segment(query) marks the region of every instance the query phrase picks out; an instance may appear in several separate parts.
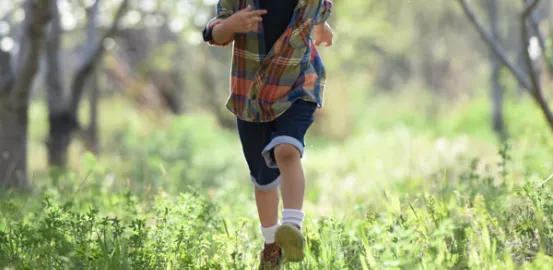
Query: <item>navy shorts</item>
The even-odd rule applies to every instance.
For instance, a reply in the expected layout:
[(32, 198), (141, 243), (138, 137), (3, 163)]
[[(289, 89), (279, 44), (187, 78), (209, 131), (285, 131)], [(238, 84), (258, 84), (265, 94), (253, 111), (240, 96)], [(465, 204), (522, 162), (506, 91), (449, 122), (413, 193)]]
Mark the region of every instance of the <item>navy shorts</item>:
[(259, 189), (267, 191), (276, 188), (280, 183), (280, 172), (274, 156), (274, 150), (276, 146), (283, 144), (288, 144), (297, 148), (301, 156), (303, 156), (305, 145), (304, 137), (308, 129), (314, 121), (314, 114), (317, 108), (317, 103), (309, 102), (299, 99), (288, 110), (272, 122), (249, 122), (238, 119), (237, 124), (238, 131), (242, 145), (243, 152), (250, 171), (251, 178), (253, 182)]

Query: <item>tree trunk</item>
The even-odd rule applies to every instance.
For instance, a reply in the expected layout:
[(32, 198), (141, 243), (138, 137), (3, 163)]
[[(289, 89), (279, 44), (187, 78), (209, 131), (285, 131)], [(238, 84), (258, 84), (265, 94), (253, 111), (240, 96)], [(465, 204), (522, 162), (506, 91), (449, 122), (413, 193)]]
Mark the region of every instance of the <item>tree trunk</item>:
[(28, 106), (24, 106), (20, 107), (10, 106), (3, 101), (0, 107), (0, 191), (8, 187), (11, 188), (24, 189), (28, 188), (26, 155), (27, 151), (27, 132), (28, 120), (27, 116)]
[[(99, 154), (98, 131), (98, 102), (99, 98), (98, 77), (98, 72), (94, 71), (90, 76), (89, 81), (89, 92), (90, 90), (89, 103), (90, 108), (89, 115), (89, 125), (84, 134), (85, 144), (88, 150), (96, 155)], [(87, 15), (88, 21), (86, 29), (87, 29), (87, 37), (89, 41), (86, 51), (92, 51), (95, 43), (98, 39), (98, 11), (99, 1), (96, 1), (93, 6), (87, 9)]]
[(491, 65), (491, 82), (492, 112), (492, 125), (493, 129), (501, 139), (504, 139), (506, 135), (505, 124), (503, 115), (504, 97), (504, 90), (500, 83), (500, 75), (501, 65), (495, 60), (491, 60), (490, 67)]
[[(92, 44), (87, 44), (85, 52), (83, 54), (83, 61), (77, 70), (71, 85), (69, 98), (63, 98), (63, 91), (55, 89), (62, 89), (61, 83), (52, 83), (52, 85), (59, 85), (59, 87), (49, 87), (49, 113), (50, 130), (48, 143), (49, 161), (50, 166), (54, 167), (65, 168), (67, 165), (68, 150), (75, 131), (81, 130), (78, 120), (79, 105), (82, 97), (87, 80), (93, 75), (97, 64), (102, 57), (105, 51), (103, 46), (105, 39), (113, 35), (116, 30), (120, 19), (126, 10), (128, 5), (129, 0), (124, 0), (117, 12), (111, 26), (103, 36), (96, 40), (88, 40)], [(59, 66), (59, 40), (61, 33), (61, 27), (58, 32), (52, 31), (50, 39), (53, 40), (52, 48), (48, 48), (55, 54), (48, 53), (49, 66), (49, 73), (53, 74), (49, 80), (61, 80), (59, 76), (60, 67)], [(99, 8), (99, 0), (96, 0), (90, 10), (89, 19), (97, 19)], [(59, 13), (56, 4), (52, 15), (55, 23), (57, 19), (57, 27), (59, 27)]]
[(66, 99), (64, 95), (64, 90), (61, 77), (62, 72), (60, 62), (60, 41), (62, 31), (60, 21), (60, 16), (56, 0), (54, 0), (51, 6), (50, 13), (52, 17), (49, 34), (46, 44), (46, 58), (47, 70), (45, 79), (47, 88), (48, 104), (49, 115), (48, 119), (49, 123), (49, 136), (46, 143), (48, 154), (48, 162), (51, 167), (64, 167), (67, 160), (67, 149), (70, 143), (69, 133), (78, 127), (77, 119), (68, 113), (65, 109)]
[[(504, 90), (500, 83), (500, 71), (502, 66), (499, 59), (495, 54), (491, 48), (489, 60), (490, 64), (491, 86), (492, 112), (492, 127), (501, 140), (505, 139), (505, 127), (503, 114), (504, 94)], [(498, 8), (496, 0), (487, 0), (488, 17), (492, 36), (497, 42), (500, 39), (498, 31)]]
[(98, 77), (96, 72), (90, 77), (90, 88), (89, 107), (90, 105), (89, 119), (90, 119), (88, 128), (86, 129), (85, 140), (86, 145), (88, 150), (98, 156), (100, 150), (98, 138), (98, 104), (100, 93), (98, 86)]
[(48, 158), (49, 165), (52, 167), (63, 168), (66, 166), (69, 146), (71, 142), (71, 132), (79, 128), (78, 122), (75, 116), (67, 112), (63, 111), (59, 113), (51, 113), (48, 118), (49, 122), (49, 137), (47, 142)]
[(0, 185), (1, 189), (12, 188), (25, 188), (29, 186), (27, 178), (27, 140), (29, 95), (31, 86), (38, 68), (38, 61), (44, 40), (44, 25), (49, 21), (48, 10), (51, 0), (29, 0), (24, 3), (25, 18), (22, 24), (22, 29), (20, 42), (21, 48), (18, 57), (17, 65), (12, 66), (6, 53), (0, 55), (1, 72), (0, 77)]

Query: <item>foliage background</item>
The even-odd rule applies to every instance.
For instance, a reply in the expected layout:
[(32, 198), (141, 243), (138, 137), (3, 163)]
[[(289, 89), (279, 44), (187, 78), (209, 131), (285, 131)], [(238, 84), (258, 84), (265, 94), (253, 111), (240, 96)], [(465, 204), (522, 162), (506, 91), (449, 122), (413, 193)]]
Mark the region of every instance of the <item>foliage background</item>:
[[(455, 1), (337, 0), (331, 23), (335, 31), (335, 46), (320, 49), (329, 75), (325, 108), (317, 113), (317, 122), (307, 137), (308, 149), (304, 159), (308, 185), (306, 197), (308, 253), (305, 263), (286, 265), (291, 269), (546, 269), (553, 263), (553, 194), (550, 179), (553, 172), (551, 136), (541, 114), (530, 98), (504, 70), (501, 74), (502, 89), (505, 93), (504, 116), (509, 139), (501, 142), (492, 129), (490, 88), (489, 53)], [(253, 269), (261, 245), (252, 190), (231, 115), (224, 110), (228, 81), (230, 49), (207, 48), (201, 41), (200, 28), (213, 15), (215, 0), (134, 1), (124, 19), (124, 30), (104, 44), (109, 48), (99, 71), (101, 98), (99, 114), (100, 155), (92, 155), (81, 141), (75, 139), (70, 149), (70, 172), (62, 173), (48, 168), (45, 143), (48, 127), (43, 74), (36, 78), (30, 110), (29, 163), (33, 191), (25, 194), (6, 191), (0, 199), (0, 266), (9, 269)], [(82, 3), (61, 1), (63, 33), (63, 67), (68, 74), (78, 61), (79, 44), (87, 44), (82, 29), (85, 22)], [(523, 7), (518, 0), (499, 4), (501, 41), (515, 59), (518, 48), (517, 12)], [(183, 106), (182, 114), (172, 115), (160, 101), (150, 75), (154, 72), (176, 74), (174, 90)], [(0, 47), (6, 50), (16, 47), (12, 32), (21, 14), (18, 10), (13, 23), (0, 23)], [(101, 1), (101, 25), (107, 25), (119, 1)], [(551, 6), (545, 2), (538, 11), (545, 16), (541, 26), (549, 34)], [(483, 1), (470, 1), (485, 21)], [(81, 107), (80, 119), (86, 124), (89, 110), (87, 103)], [(543, 75), (545, 96), (552, 95), (547, 73)], [(18, 6), (18, 1), (1, 2), (0, 11)]]

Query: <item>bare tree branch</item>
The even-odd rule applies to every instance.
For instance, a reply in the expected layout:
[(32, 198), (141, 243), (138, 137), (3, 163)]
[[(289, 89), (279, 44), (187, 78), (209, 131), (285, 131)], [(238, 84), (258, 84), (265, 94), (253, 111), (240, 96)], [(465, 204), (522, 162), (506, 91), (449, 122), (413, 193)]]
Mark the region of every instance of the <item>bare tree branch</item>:
[[(541, 49), (544, 54), (547, 51), (546, 46), (546, 39), (544, 35), (539, 28), (538, 22), (538, 18), (535, 16), (530, 16), (530, 23), (532, 28), (535, 33), (539, 43)], [(551, 64), (551, 61), (548, 61), (548, 64)]]
[(74, 113), (77, 111), (83, 92), (86, 79), (94, 70), (98, 62), (102, 57), (105, 51), (104, 46), (104, 41), (108, 38), (112, 36), (116, 31), (120, 20), (123, 16), (127, 9), (129, 1), (127, 0), (123, 0), (123, 2), (117, 11), (111, 26), (97, 43), (95, 47), (93, 47), (91, 51), (88, 51), (85, 60), (81, 66), (77, 69), (77, 73), (73, 81), (72, 86), (72, 91), (70, 108), (70, 112)]
[(539, 0), (534, 0), (529, 4), (527, 5), (521, 15), (521, 39), (524, 50), (524, 58), (526, 67), (530, 76), (530, 81), (532, 85), (532, 93), (537, 94), (541, 94), (541, 86), (537, 77), (534, 67), (533, 63), (528, 50), (529, 46), (528, 31), (527, 22), (529, 17), (533, 11), (539, 3)]
[(39, 57), (44, 40), (45, 32), (44, 26), (50, 19), (49, 8), (52, 0), (28, 0), (24, 3), (26, 16), (23, 25), (23, 31), (20, 55), (20, 65), (15, 71), (16, 80), (10, 93), (10, 99), (18, 105), (27, 104), (31, 85), (38, 68)]
[(526, 20), (535, 9), (539, 3), (541, 1), (539, 0), (532, 0), (532, 2), (525, 6), (525, 8), (522, 14), (522, 18)]
[[(553, 74), (553, 58), (550, 54), (549, 56), (546, 44), (546, 38), (544, 34), (542, 32), (539, 27), (539, 19), (536, 13), (537, 12), (531, 12), (529, 16), (529, 22), (532, 28), (532, 29), (535, 34), (539, 44), (542, 54), (544, 60), (547, 66), (547, 68), (550, 74)], [(524, 0), (522, 1), (526, 4), (531, 4), (531, 0)]]
[(531, 4), (527, 5), (521, 15), (521, 39), (523, 43), (523, 48), (525, 48), (524, 58), (526, 66), (530, 75), (531, 85), (532, 83), (532, 89), (531, 94), (535, 101), (540, 107), (549, 125), (550, 129), (553, 129), (553, 114), (551, 111), (547, 102), (543, 96), (542, 91), (541, 85), (538, 77), (537, 77), (529, 51), (527, 49), (529, 46), (528, 34), (527, 21), (530, 15), (539, 3), (539, 0), (534, 0)]
[(510, 61), (506, 52), (502, 45), (495, 41), (492, 36), (485, 28), (476, 16), (474, 12), (467, 2), (466, 0), (457, 0), (461, 5), (464, 12), (471, 22), (476, 28), (482, 38), (488, 45), (493, 51), (505, 66), (512, 72), (523, 87), (530, 90), (532, 86), (527, 76), (523, 71), (519, 69)]
[[(527, 24), (529, 17), (540, 2), (539, 0), (532, 0), (524, 9), (520, 16), (521, 38), (524, 62), (527, 69), (525, 73), (519, 69), (517, 69), (507, 57), (507, 55), (502, 47), (482, 25), (471, 8), (465, 0), (457, 0), (461, 5), (466, 15), (474, 25), (484, 40), (517, 79), (522, 86), (528, 89), (535, 102), (537, 103), (545, 117), (550, 128), (553, 132), (553, 114), (551, 111), (547, 102), (543, 96), (539, 79), (534, 68), (534, 65), (530, 56), (529, 47), (528, 27)], [(528, 80), (526, 72), (530, 78)]]

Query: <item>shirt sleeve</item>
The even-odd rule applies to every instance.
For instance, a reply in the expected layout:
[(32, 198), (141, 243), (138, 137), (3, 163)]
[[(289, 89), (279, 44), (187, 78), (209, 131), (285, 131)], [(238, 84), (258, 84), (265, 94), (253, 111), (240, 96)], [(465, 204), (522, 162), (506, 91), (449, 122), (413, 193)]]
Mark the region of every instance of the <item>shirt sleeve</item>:
[[(231, 16), (234, 12), (235, 11), (234, 4), (235, 0), (219, 0), (217, 4), (216, 9), (217, 15), (207, 23), (206, 28), (206, 29), (209, 28), (213, 27), (218, 23), (214, 23), (215, 21), (219, 22), (222, 20), (226, 19)], [(227, 46), (233, 42), (233, 39), (229, 39), (231, 40), (225, 42), (221, 44), (217, 44), (214, 40), (208, 41), (208, 45), (219, 47)]]
[(323, 0), (316, 18), (315, 24), (321, 24), (327, 21), (327, 20), (330, 16), (332, 11), (333, 4), (331, 0)]

